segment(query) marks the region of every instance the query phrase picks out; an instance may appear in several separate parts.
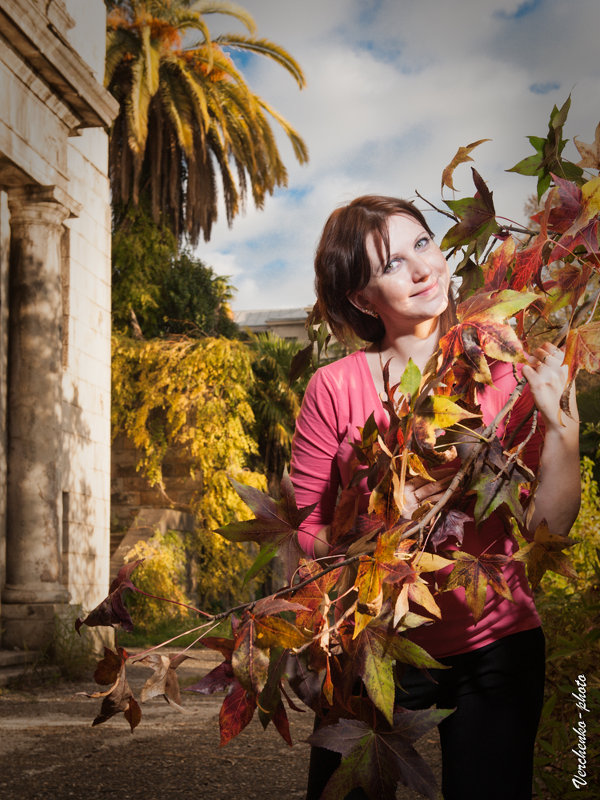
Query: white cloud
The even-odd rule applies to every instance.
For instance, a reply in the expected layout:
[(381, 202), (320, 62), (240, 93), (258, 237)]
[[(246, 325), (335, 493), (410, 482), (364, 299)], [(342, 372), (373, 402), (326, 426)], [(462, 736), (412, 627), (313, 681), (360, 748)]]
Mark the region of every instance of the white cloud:
[[(286, 47), (303, 66), (308, 87), (300, 93), (289, 75), (273, 63), (255, 58), (244, 69), (251, 85), (295, 126), (310, 148), (310, 163), (299, 167), (284, 136), (279, 137), (281, 151), (289, 171), (289, 187), (266, 200), (263, 212), (251, 208), (229, 228), (219, 221), (209, 244), (199, 247), (199, 255), (220, 273), (231, 275), (238, 290), (234, 308), (295, 307), (313, 302), (312, 255), (325, 219), (334, 208), (360, 194), (373, 192), (412, 197), (415, 189), (440, 205), (439, 183), (441, 172), (459, 146), (481, 138), (494, 138), (474, 152), (475, 166), (493, 188), (497, 209), (519, 218), (525, 198), (535, 190), (535, 181), (504, 171), (531, 151), (526, 135), (545, 135), (552, 104), (562, 104), (571, 90), (574, 97), (566, 134), (591, 142), (597, 119), (597, 90), (600, 73), (596, 41), (600, 18), (600, 6), (596, 0), (463, 0), (458, 4), (441, 0), (310, 0), (245, 0), (244, 5), (257, 19), (259, 34)], [(472, 193), (469, 164), (458, 168), (455, 181), (462, 193)], [(534, 84), (547, 89), (542, 95), (530, 89)], [(440, 232), (445, 225), (440, 219), (431, 221)]]

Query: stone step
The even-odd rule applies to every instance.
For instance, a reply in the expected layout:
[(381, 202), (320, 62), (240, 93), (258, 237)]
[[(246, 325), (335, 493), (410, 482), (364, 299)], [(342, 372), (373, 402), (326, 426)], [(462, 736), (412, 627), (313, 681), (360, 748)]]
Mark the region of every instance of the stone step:
[(16, 682), (35, 664), (40, 661), (40, 653), (36, 651), (0, 650), (0, 686), (4, 687)]
[(39, 651), (3, 650), (5, 649), (0, 649), (0, 669), (5, 668), (35, 663), (39, 659), (40, 655)]

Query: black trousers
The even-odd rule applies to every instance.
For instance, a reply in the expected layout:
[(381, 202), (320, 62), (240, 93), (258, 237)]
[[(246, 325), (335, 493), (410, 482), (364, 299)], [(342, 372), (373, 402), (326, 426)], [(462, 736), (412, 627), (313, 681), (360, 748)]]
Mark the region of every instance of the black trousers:
[[(439, 725), (442, 754), (442, 789), (444, 800), (531, 800), (533, 749), (543, 701), (545, 658), (545, 641), (541, 627), (505, 637), (475, 651), (446, 658), (437, 659), (453, 669), (424, 671), (408, 666), (399, 679), (403, 689), (396, 692), (396, 703), (412, 710), (434, 706), (457, 709)], [(307, 800), (318, 800), (329, 778), (341, 761), (340, 754), (315, 746), (311, 751)], [(346, 800), (363, 800), (367, 796), (360, 788), (348, 794)]]

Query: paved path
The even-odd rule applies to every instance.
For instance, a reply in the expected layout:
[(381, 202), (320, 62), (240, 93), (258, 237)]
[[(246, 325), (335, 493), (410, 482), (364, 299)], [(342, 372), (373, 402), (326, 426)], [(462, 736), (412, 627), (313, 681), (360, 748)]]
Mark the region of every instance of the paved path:
[[(290, 748), (271, 725), (265, 732), (256, 718), (239, 737), (219, 748), (218, 712), (223, 696), (206, 697), (190, 693), (185, 695), (185, 714), (173, 710), (161, 699), (143, 704), (143, 720), (132, 735), (122, 715), (92, 729), (91, 724), (101, 701), (78, 696), (77, 691), (94, 691), (97, 687), (90, 681), (76, 684), (41, 685), (0, 692), (0, 799), (5, 800), (93, 800), (110, 797), (120, 800), (206, 800), (301, 800), (304, 796), (309, 748), (303, 741), (312, 731), (312, 714), (289, 713), (294, 748)], [(196, 665), (179, 668), (181, 685), (190, 685), (211, 667), (208, 663), (200, 668)], [(134, 692), (140, 689), (149, 672), (131, 668), (128, 674)], [(423, 745), (438, 758), (434, 735)], [(415, 794), (405, 792), (397, 795), (405, 800), (416, 798)]]

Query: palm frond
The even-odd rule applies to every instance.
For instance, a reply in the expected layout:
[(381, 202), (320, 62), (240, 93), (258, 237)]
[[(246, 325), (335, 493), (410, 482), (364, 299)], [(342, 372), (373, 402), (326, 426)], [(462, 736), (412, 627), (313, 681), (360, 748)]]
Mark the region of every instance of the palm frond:
[(255, 53), (259, 55), (267, 57), (273, 60), (285, 69), (294, 79), (297, 83), (300, 89), (305, 88), (306, 81), (303, 71), (298, 63), (285, 49), (274, 43), (266, 39), (257, 39), (253, 37), (248, 37), (230, 34), (222, 34), (213, 40), (221, 46), (233, 48)]

